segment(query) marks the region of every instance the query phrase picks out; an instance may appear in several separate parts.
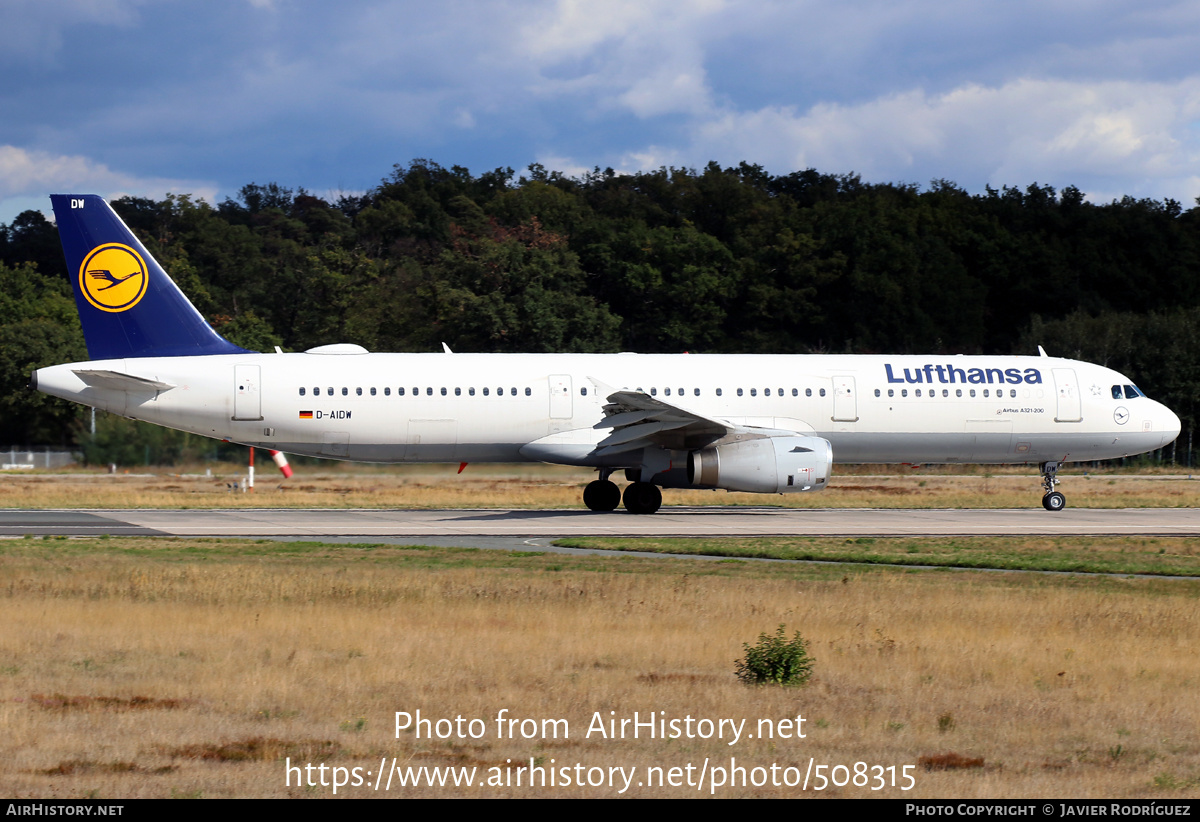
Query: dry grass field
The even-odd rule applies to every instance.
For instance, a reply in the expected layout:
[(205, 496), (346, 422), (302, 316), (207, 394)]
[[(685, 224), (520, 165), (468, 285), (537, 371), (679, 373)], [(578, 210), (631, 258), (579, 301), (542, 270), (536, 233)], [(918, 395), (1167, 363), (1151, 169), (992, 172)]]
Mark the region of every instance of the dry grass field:
[[(0, 540), (0, 795), (15, 797), (328, 797), (333, 788), (286, 785), (286, 761), (377, 772), (380, 765), (476, 768), (477, 783), (492, 774), (527, 783), (528, 768), (602, 768), (606, 785), (595, 787), (400, 787), (394, 782), (388, 796), (617, 796), (608, 768), (636, 769), (626, 796), (706, 796), (716, 768), (744, 767), (748, 784), (717, 787), (716, 796), (799, 796), (801, 790), (769, 785), (772, 764), (781, 779), (823, 764), (850, 769), (824, 772), (850, 784), (806, 796), (1179, 798), (1200, 796), (1200, 613), (1200, 582), (951, 571), (914, 571), (676, 559), (604, 558), (465, 550), (188, 540)], [(816, 672), (804, 688), (746, 687), (732, 673), (743, 646), (782, 623), (807, 637)], [(632, 718), (634, 711), (670, 719), (744, 719), (753, 739), (606, 739), (586, 733), (593, 718)], [(395, 729), (395, 711), (417, 712), (427, 718), (480, 718), (486, 731), (477, 739), (431, 739)], [(495, 718), (502, 709), (515, 719), (566, 719), (570, 738), (498, 738)], [(805, 739), (759, 739), (759, 721), (799, 717)], [(884, 790), (852, 784), (855, 765), (896, 767)], [(679, 767), (679, 787), (636, 784)], [(338, 797), (381, 796), (369, 785), (340, 787)], [(889, 786), (906, 765), (915, 780), (911, 792)]]
[[(230, 486), (241, 479), (237, 466), (222, 466), (210, 477), (200, 473), (120, 473), (111, 475), (94, 472), (10, 473), (0, 475), (0, 508), (108, 508), (309, 507), (332, 508), (579, 508), (583, 486), (595, 476), (586, 470), (539, 465), (473, 465), (456, 475), (456, 466), (414, 466), (379, 468), (357, 465), (300, 466), (292, 479), (283, 482), (273, 466), (259, 467), (254, 493), (233, 492)], [(1035, 467), (910, 469), (838, 466), (827, 491), (789, 495), (762, 495), (713, 491), (665, 490), (664, 505), (772, 505), (806, 508), (1036, 508), (1043, 493)], [(1200, 480), (1183, 473), (1093, 473), (1074, 465), (1059, 474), (1071, 507), (1189, 507), (1200, 505)]]

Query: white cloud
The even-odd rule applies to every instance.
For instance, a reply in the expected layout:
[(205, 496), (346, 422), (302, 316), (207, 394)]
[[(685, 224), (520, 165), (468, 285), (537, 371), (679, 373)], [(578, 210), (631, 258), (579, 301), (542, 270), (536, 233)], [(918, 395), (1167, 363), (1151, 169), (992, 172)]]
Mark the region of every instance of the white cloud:
[(557, 0), (521, 30), (520, 50), (541, 62), (580, 57), (609, 41), (639, 37), (660, 40), (673, 29), (687, 29), (689, 22), (720, 11), (728, 5), (724, 0)]
[(1175, 192), (1191, 184), (1200, 154), (1200, 136), (1194, 127), (1200, 116), (1200, 78), (1171, 84), (1018, 79), (994, 88), (970, 84), (936, 96), (917, 89), (852, 105), (821, 103), (801, 112), (789, 107), (770, 106), (752, 111), (725, 110), (695, 123), (689, 144), (666, 149), (655, 145), (624, 155), (625, 164), (642, 167), (674, 164), (699, 166), (711, 159), (729, 163), (748, 159), (780, 172), (813, 166), (824, 171), (857, 172), (869, 179), (925, 183), (933, 176), (998, 185), (1042, 181), (1064, 185), (1085, 176), (1156, 180)]
[(712, 95), (705, 66), (705, 31), (730, 5), (724, 0), (692, 0), (688, 2), (661, 0), (561, 0), (520, 30), (513, 55), (528, 62), (533, 72), (526, 85), (534, 95), (550, 97), (591, 97), (599, 107), (630, 111), (641, 119), (672, 113), (699, 114), (712, 109)]
[(49, 210), (48, 195), (52, 193), (95, 193), (110, 199), (125, 196), (161, 197), (168, 192), (191, 194), (195, 198), (216, 202), (217, 186), (204, 181), (141, 177), (116, 171), (83, 156), (54, 155), (43, 151), (32, 151), (9, 145), (0, 145), (0, 222), (9, 222), (22, 211), (28, 209)]

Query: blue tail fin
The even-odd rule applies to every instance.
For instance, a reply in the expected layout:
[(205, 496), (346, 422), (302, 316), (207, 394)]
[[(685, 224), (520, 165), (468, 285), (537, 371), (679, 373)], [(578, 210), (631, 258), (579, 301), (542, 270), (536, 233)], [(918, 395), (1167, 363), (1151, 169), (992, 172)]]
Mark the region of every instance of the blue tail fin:
[(95, 195), (51, 195), (52, 202), (90, 358), (101, 359), (246, 353), (246, 349), (233, 345), (215, 332), (103, 198)]

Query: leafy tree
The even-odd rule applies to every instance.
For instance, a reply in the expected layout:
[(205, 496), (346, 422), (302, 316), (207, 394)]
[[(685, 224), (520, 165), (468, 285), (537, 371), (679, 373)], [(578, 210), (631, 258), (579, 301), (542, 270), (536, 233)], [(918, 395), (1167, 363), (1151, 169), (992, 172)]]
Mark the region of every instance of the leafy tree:
[(0, 265), (0, 337), (0, 350), (5, 354), (0, 360), (0, 441), (15, 444), (68, 444), (72, 435), (72, 426), (81, 413), (80, 406), (27, 389), (32, 372), (39, 368), (60, 363), (87, 360), (87, 355), (69, 285), (62, 277), (42, 275), (31, 263), (13, 268)]

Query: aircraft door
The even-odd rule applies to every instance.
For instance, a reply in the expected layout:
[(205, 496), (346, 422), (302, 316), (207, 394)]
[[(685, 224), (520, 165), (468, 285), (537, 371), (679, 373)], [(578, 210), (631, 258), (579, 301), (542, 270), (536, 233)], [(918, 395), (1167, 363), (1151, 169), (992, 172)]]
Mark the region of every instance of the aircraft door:
[(549, 375), (550, 403), (549, 414), (552, 419), (570, 419), (573, 415), (572, 381), (570, 375)]
[(1056, 422), (1078, 422), (1082, 420), (1080, 392), (1074, 368), (1056, 368), (1052, 370), (1056, 388), (1057, 397)]
[(834, 406), (832, 420), (837, 421), (854, 422), (858, 420), (856, 397), (855, 376), (835, 376), (833, 380), (834, 390)]
[(260, 367), (255, 365), (235, 365), (234, 407), (233, 420), (257, 421), (263, 419), (261, 408), (260, 377)]

